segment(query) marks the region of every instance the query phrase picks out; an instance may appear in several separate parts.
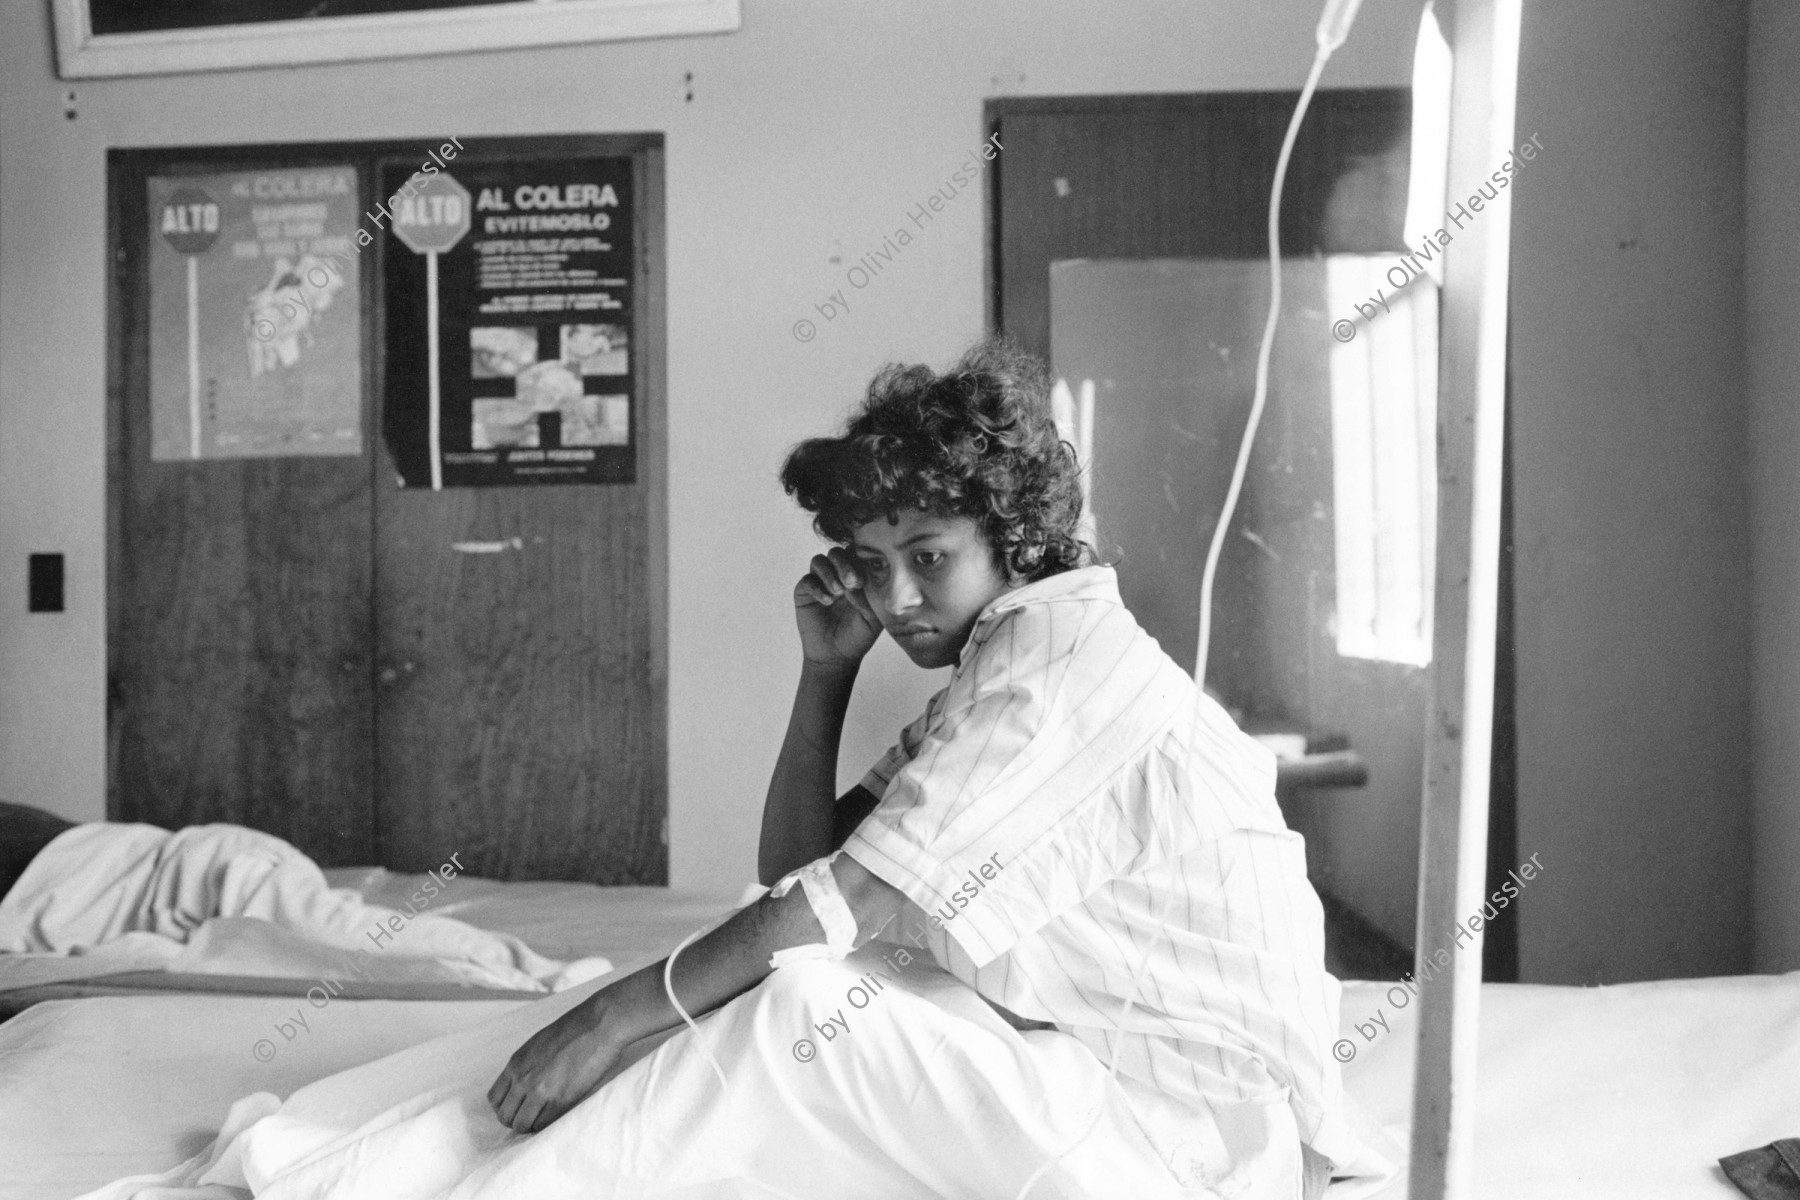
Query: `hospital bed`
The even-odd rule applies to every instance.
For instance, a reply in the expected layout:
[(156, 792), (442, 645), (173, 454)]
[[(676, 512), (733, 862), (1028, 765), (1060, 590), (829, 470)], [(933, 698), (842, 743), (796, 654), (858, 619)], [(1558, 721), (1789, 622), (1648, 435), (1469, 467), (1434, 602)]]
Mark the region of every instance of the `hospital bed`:
[[(1716, 1165), (1718, 1157), (1800, 1132), (1800, 974), (1664, 981), (1597, 988), (1483, 984), (1475, 1095), (1476, 1195), (1497, 1200), (1727, 1200), (1737, 1194)], [(0, 1178), (16, 1200), (61, 1200), (128, 1174), (163, 1170), (205, 1148), (237, 1099), (259, 1091), (285, 1096), (306, 1083), (479, 1022), (529, 1000), (488, 999), (452, 1004), (414, 1000), (338, 1000), (312, 1015), (308, 1031), (264, 1058), (257, 1048), (296, 1007), (293, 997), (146, 994), (43, 1002), (0, 1026)], [(487, 905), (458, 915), (498, 923), (563, 953), (604, 951), (626, 972), (662, 956), (683, 933), (726, 912), (728, 901), (658, 889), (590, 889), (577, 885), (497, 885)], [(1349, 1092), (1398, 1145), (1408, 1144), (1418, 1004), (1403, 985), (1352, 980), (1344, 984), (1339, 1050)], [(1395, 1200), (1404, 1195), (1404, 1176), (1381, 1194)]]

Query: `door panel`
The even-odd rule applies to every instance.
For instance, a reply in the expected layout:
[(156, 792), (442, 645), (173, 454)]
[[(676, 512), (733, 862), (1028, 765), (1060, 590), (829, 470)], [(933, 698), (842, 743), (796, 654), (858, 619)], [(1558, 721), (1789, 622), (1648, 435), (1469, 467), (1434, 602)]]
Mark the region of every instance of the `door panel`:
[[(654, 651), (648, 610), (646, 511), (641, 485), (406, 491), (384, 485), (377, 499), (381, 565), (376, 584), (377, 621), (384, 632), (378, 703), (381, 858), (396, 869), (426, 869), (456, 853), (478, 875), (499, 878), (558, 878), (617, 884), (667, 883), (662, 835), (661, 741), (647, 688)], [(502, 545), (502, 550), (458, 551), (452, 543)]]
[(365, 458), (320, 463), (190, 464), (147, 463), (147, 440), (132, 439), (135, 466), (124, 483), (127, 507), (118, 559), (124, 570), (113, 662), (116, 742), (111, 817), (171, 826), (227, 820), (277, 834), (328, 867), (371, 861), (372, 806), (369, 587), (369, 488)]
[[(282, 836), (326, 866), (372, 861), (373, 760), (370, 458), (363, 456), (152, 462), (149, 406), (148, 285), (141, 240), (120, 233), (147, 229), (145, 171), (132, 166), (115, 174), (111, 216), (119, 279), (113, 293), (109, 539), (109, 818), (168, 826), (229, 820)], [(208, 170), (241, 166), (214, 160)]]
[[(600, 136), (557, 141), (563, 157), (634, 154), (632, 248), (635, 332), (630, 355), (634, 458), (632, 483), (402, 489), (386, 443), (375, 498), (375, 620), (381, 639), (376, 705), (378, 821), (377, 846), (383, 862), (406, 870), (433, 867), (454, 853), (477, 874), (504, 879), (573, 879), (605, 884), (666, 884), (666, 684), (662, 242), (661, 139)], [(401, 339), (413, 314), (383, 312), (391, 339)], [(471, 140), (467, 157), (482, 162), (482, 146)]]

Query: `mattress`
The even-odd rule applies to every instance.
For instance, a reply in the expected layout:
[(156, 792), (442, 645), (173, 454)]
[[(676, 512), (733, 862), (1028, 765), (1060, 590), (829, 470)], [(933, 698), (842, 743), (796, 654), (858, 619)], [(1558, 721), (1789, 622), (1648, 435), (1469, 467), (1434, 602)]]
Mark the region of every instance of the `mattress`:
[[(1737, 1195), (1715, 1163), (1720, 1156), (1800, 1132), (1800, 973), (1783, 976), (1666, 981), (1590, 989), (1525, 985), (1483, 985), (1475, 1111), (1476, 1195), (1494, 1200), (1726, 1200)], [(467, 1002), (338, 1001), (312, 1016), (306, 1034), (283, 1040), (277, 1023), (291, 1018), (294, 1000), (231, 996), (146, 996), (45, 1003), (0, 1026), (0, 1172), (18, 1200), (70, 1197), (126, 1174), (164, 1170), (204, 1148), (237, 1098), (259, 1090), (284, 1096), (305, 1083), (506, 1010), (518, 1001)], [(1369, 1114), (1403, 1147), (1408, 1141), (1417, 1003), (1397, 985), (1352, 981), (1344, 985), (1341, 1033), (1354, 1052), (1345, 1068), (1346, 1086)], [(648, 952), (620, 963), (625, 971), (661, 956), (686, 929), (678, 905), (661, 905), (636, 900), (657, 934), (637, 933)], [(259, 1061), (259, 1041), (277, 1046), (267, 1061)]]

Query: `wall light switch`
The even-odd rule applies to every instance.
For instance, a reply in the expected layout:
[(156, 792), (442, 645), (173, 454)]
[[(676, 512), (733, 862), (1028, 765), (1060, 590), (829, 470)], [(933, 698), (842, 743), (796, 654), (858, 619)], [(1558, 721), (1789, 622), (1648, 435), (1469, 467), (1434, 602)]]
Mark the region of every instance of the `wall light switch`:
[(65, 610), (64, 589), (64, 556), (59, 553), (31, 554), (29, 558), (28, 612), (61, 612)]

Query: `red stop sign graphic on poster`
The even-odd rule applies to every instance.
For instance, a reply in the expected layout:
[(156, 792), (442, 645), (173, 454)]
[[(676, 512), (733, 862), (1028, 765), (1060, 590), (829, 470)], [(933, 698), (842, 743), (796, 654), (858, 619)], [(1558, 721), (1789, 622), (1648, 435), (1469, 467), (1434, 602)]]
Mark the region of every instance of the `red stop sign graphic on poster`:
[(398, 193), (390, 202), (393, 233), (417, 254), (448, 252), (471, 228), (471, 195), (465, 188), (446, 173), (439, 173), (424, 180), (412, 188), (412, 194)]
[(191, 255), (203, 253), (211, 247), (220, 230), (220, 209), (218, 204), (205, 190), (195, 187), (182, 187), (175, 190), (163, 207), (158, 220), (159, 232), (166, 242), (178, 253)]

